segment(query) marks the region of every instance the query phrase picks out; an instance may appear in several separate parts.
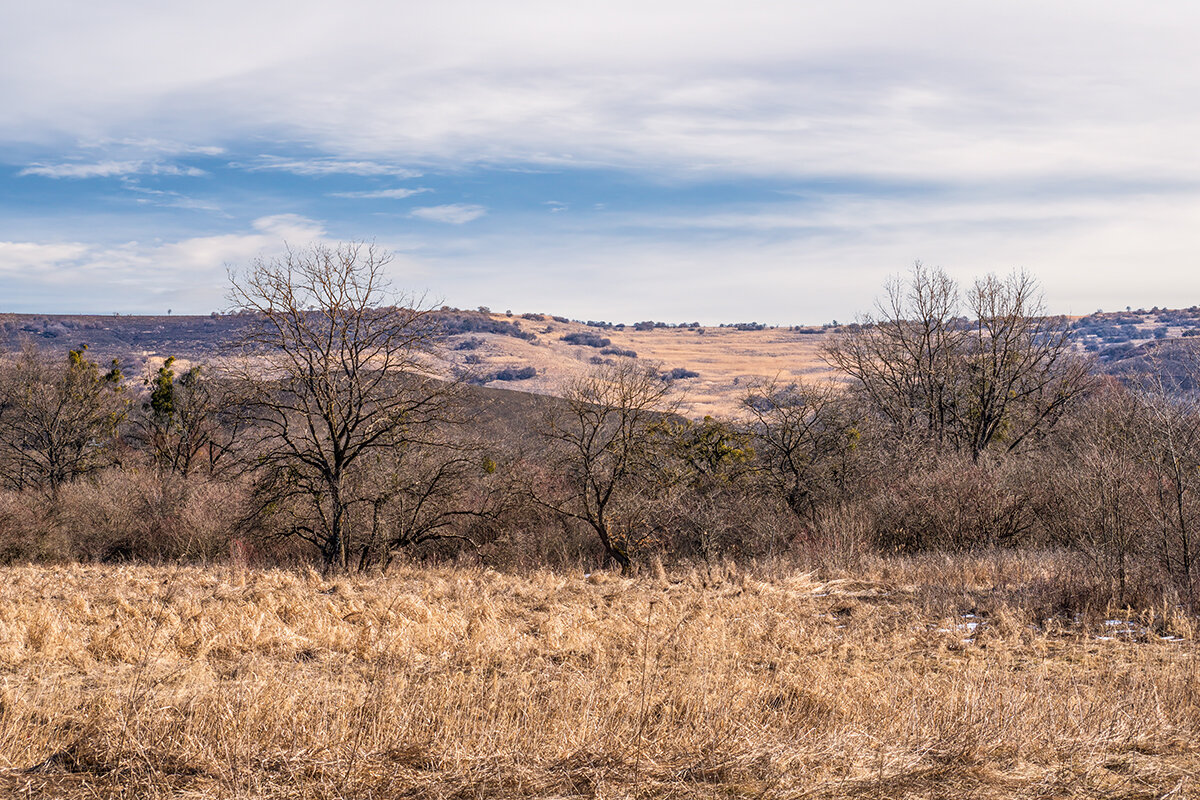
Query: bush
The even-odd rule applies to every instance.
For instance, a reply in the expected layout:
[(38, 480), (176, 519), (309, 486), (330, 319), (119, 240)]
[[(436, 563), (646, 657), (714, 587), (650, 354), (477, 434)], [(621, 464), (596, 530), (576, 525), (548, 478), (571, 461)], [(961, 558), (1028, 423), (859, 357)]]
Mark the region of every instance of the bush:
[(636, 351), (629, 349), (623, 349), (619, 347), (607, 347), (601, 350), (601, 355), (613, 355), (631, 358), (637, 358), (637, 354)]
[(679, 367), (671, 370), (663, 374), (663, 380), (672, 380), (670, 381), (696, 378), (700, 377), (700, 373), (685, 368)]
[(438, 320), (443, 334), (448, 336), (476, 332), (497, 334), (529, 341), (536, 341), (537, 337), (533, 333), (522, 330), (518, 321), (496, 320), (482, 313), (462, 312), (438, 312)]
[(112, 469), (62, 487), (57, 498), (33, 491), (0, 493), (0, 560), (6, 563), (17, 561), (118, 561), (211, 560), (225, 556), (245, 514), (249, 491), (241, 483), (219, 481), (194, 476), (187, 478), (153, 470), (136, 471)]
[(603, 348), (611, 345), (611, 340), (594, 333), (588, 332), (576, 332), (561, 336), (560, 340), (572, 345), (583, 346), (587, 346), (597, 348)]
[(516, 381), (532, 379), (537, 376), (537, 370), (534, 366), (516, 367), (511, 366), (503, 369), (496, 373), (491, 380), (506, 381)]

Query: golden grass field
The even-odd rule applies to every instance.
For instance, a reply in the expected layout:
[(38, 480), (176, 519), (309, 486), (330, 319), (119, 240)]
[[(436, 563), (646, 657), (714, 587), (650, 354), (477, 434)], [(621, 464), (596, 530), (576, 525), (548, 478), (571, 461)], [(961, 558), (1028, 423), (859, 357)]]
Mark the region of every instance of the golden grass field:
[(879, 562), (836, 580), (782, 569), (752, 575), (727, 567), (625, 579), (613, 575), (507, 574), (476, 568), (405, 568), (386, 577), (326, 579), (314, 572), (205, 568), (72, 566), (4, 568), (0, 594), (0, 796), (54, 798), (513, 798), (517, 797), (886, 798), (1184, 798), (1200, 794), (1200, 695), (1195, 620), (1168, 609), (1143, 612), (1128, 629), (1096, 619), (1042, 621), (1045, 611), (1016, 599), (1051, 577), (1044, 558), (1018, 555)]
[[(489, 367), (532, 365), (538, 369), (538, 378), (509, 384), (494, 381), (493, 386), (547, 394), (560, 394), (566, 381), (587, 371), (590, 358), (599, 355), (596, 348), (566, 344), (559, 337), (572, 332), (591, 332), (612, 340), (613, 346), (634, 350), (642, 361), (659, 362), (666, 370), (681, 367), (697, 371), (700, 377), (681, 381), (676, 384), (684, 403), (682, 412), (695, 419), (708, 415), (728, 417), (735, 413), (740, 400), (755, 382), (778, 379), (784, 383), (796, 380), (833, 380), (834, 373), (821, 359), (821, 350), (829, 334), (805, 334), (782, 328), (743, 332), (732, 328), (705, 328), (703, 335), (689, 328), (662, 328), (648, 331), (595, 329), (576, 323), (558, 323), (546, 318), (542, 323), (519, 320), (524, 327), (540, 336), (537, 343), (491, 334), (468, 334), (454, 339), (479, 338), (485, 343), (473, 353), (485, 359)], [(460, 362), (466, 353), (451, 353)], [(507, 319), (501, 315), (492, 315), (497, 319)]]

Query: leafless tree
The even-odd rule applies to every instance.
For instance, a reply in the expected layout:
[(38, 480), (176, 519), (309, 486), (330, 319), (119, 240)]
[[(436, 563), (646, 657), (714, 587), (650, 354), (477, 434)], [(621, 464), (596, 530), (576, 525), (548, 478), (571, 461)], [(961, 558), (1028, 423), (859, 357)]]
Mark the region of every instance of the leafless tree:
[(122, 384), (122, 376), (116, 362), (105, 372), (86, 357), (86, 345), (70, 351), (62, 362), (53, 360), (28, 343), (19, 355), (4, 366), (0, 381), (0, 475), (10, 487), (20, 489), (30, 486), (45, 488), (56, 496), (64, 484), (75, 478), (99, 470), (113, 462), (119, 425), (126, 417), (129, 401)]
[(1090, 397), (1086, 409), (1086, 434), (1073, 436), (1067, 447), (1053, 453), (1054, 465), (1051, 474), (1055, 485), (1041, 514), (1044, 524), (1058, 539), (1075, 547), (1089, 558), (1100, 574), (1110, 581), (1115, 599), (1125, 603), (1130, 565), (1146, 546), (1147, 516), (1141, 499), (1147, 474), (1145, 454), (1138, 442), (1139, 410), (1136, 398), (1122, 386), (1111, 381)]
[(236, 414), (229, 413), (233, 401), (227, 383), (209, 375), (209, 371), (198, 365), (193, 365), (180, 375), (176, 374), (174, 357), (169, 357), (152, 375), (148, 375), (144, 381), (151, 390), (133, 427), (132, 438), (145, 448), (158, 466), (185, 478), (197, 470), (202, 470), (211, 475), (232, 462), (231, 455), (234, 443), (239, 437), (241, 421)]
[(662, 442), (661, 434), (665, 419), (679, 408), (670, 384), (654, 365), (629, 359), (619, 359), (611, 364), (602, 364), (566, 385), (563, 404), (554, 403), (542, 435), (554, 445), (563, 484), (555, 496), (547, 497), (545, 491), (534, 491), (537, 497), (563, 515), (588, 525), (599, 538), (607, 557), (628, 571), (632, 564), (630, 545), (636, 541), (636, 520), (643, 505), (645, 483), (656, 468)]
[(1143, 496), (1150, 516), (1156, 521), (1157, 541), (1155, 547), (1160, 562), (1167, 572), (1194, 600), (1197, 589), (1197, 560), (1200, 554), (1200, 405), (1196, 392), (1167, 387), (1163, 369), (1151, 360), (1152, 369), (1133, 391), (1137, 407), (1138, 423), (1133, 435), (1151, 479)]
[(971, 323), (964, 341), (961, 375), (961, 400), (956, 422), (966, 449), (975, 458), (994, 443), (1012, 452), (1051, 429), (1068, 407), (1092, 386), (1090, 363), (1073, 351), (1066, 318), (1047, 315), (1037, 283), (1025, 272), (1015, 272), (1003, 279), (991, 274), (975, 282), (967, 297)]
[(817, 517), (819, 501), (824, 495), (844, 496), (854, 454), (861, 440), (861, 430), (850, 412), (842, 389), (828, 384), (796, 383), (785, 385), (772, 381), (751, 388), (741, 401), (741, 410), (751, 433), (759, 475), (777, 496), (781, 497), (798, 517), (813, 523)]
[(961, 350), (965, 332), (958, 318), (959, 302), (957, 285), (942, 270), (931, 270), (917, 263), (908, 282), (892, 278), (885, 287), (886, 296), (876, 302), (876, 313), (862, 317), (855, 332), (838, 336), (824, 351), (828, 362), (851, 377), (868, 402), (901, 435), (919, 434), (941, 445), (951, 440), (958, 401), (956, 389), (960, 365), (956, 356)]
[(418, 300), (393, 291), (384, 275), (391, 256), (370, 244), (352, 243), (331, 247), (321, 244), (289, 250), (280, 258), (255, 260), (243, 273), (230, 276), (233, 309), (251, 314), (241, 346), (243, 359), (236, 375), (241, 391), (242, 412), (255, 428), (256, 465), (270, 475), (263, 506), (282, 500), (301, 501), (312, 513), (296, 518), (287, 531), (318, 546), (328, 566), (345, 569), (357, 538), (348, 511), (357, 500), (350, 485), (351, 472), (375, 452), (421, 442), (428, 432), (449, 419), (455, 387), (429, 374), (440, 343), (435, 317)]
[(872, 408), (901, 436), (921, 436), (939, 449), (947, 446), (976, 458), (993, 446), (1013, 451), (1038, 440), (1090, 386), (1088, 363), (1073, 352), (1066, 318), (1047, 316), (1035, 280), (1021, 271), (1000, 279), (992, 274), (974, 283), (964, 309), (957, 284), (943, 271), (916, 264), (909, 281), (892, 280), (874, 315), (863, 318), (855, 332), (840, 335), (825, 349), (828, 362), (849, 376)]

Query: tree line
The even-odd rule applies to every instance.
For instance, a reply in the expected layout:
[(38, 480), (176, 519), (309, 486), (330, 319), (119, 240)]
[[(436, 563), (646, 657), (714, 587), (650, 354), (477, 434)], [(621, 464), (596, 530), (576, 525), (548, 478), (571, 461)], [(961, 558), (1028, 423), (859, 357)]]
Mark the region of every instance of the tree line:
[(763, 381), (747, 388), (729, 419), (689, 419), (677, 381), (653, 363), (628, 358), (601, 364), (566, 384), (560, 398), (499, 399), (446, 369), (447, 331), (431, 308), (391, 287), (384, 276), (391, 256), (369, 244), (305, 247), (252, 263), (230, 279), (231, 309), (252, 320), (218, 365), (185, 365), (169, 358), (139, 382), (91, 360), (85, 345), (58, 355), (29, 346), (3, 358), (0, 383), (0, 558), (316, 559), (331, 570), (385, 569), (396, 558), (468, 558), (491, 563), (613, 565), (630, 572), (653, 560), (793, 558), (837, 566), (879, 553), (995, 547), (1069, 548), (1087, 561), (1098, 583), (1121, 603), (1152, 586), (1194, 604), (1200, 551), (1200, 413), (1194, 392), (1157, 374), (1132, 382), (1097, 376), (1086, 354), (1070, 342), (1070, 320), (1047, 314), (1035, 279), (1024, 273), (985, 276), (963, 289), (943, 271), (920, 266), (889, 283), (873, 311), (830, 337), (824, 355), (840, 379), (821, 383)]

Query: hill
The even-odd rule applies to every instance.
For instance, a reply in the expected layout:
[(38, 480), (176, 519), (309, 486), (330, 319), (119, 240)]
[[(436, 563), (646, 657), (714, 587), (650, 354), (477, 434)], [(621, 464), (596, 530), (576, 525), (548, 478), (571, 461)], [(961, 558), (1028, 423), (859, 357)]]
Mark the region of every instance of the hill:
[[(832, 380), (837, 378), (821, 358), (822, 346), (842, 327), (769, 327), (754, 323), (707, 326), (644, 322), (631, 325), (577, 321), (536, 313), (516, 315), (444, 308), (436, 312), (445, 333), (445, 359), (435, 369), (477, 385), (545, 395), (559, 395), (567, 381), (599, 362), (631, 357), (658, 363), (664, 371), (675, 373), (688, 416), (731, 415), (746, 390), (760, 380)], [(29, 340), (46, 349), (68, 349), (87, 343), (91, 357), (102, 362), (117, 358), (128, 376), (136, 378), (156, 368), (166, 356), (175, 356), (183, 367), (198, 361), (219, 368), (241, 330), (253, 318), (239, 315), (177, 316), (0, 315), (0, 347), (12, 351)], [(1200, 307), (1176, 310), (1158, 309), (1093, 314), (1071, 320), (1072, 331), (1078, 350), (1095, 355), (1099, 370), (1133, 381), (1150, 372), (1166, 372), (1172, 386), (1192, 388), (1186, 365), (1200, 344)]]
[[(536, 313), (517, 316), (446, 308), (438, 313), (446, 333), (446, 355), (440, 369), (479, 385), (550, 395), (558, 394), (567, 380), (586, 371), (594, 362), (631, 357), (660, 363), (665, 371), (676, 370), (690, 416), (731, 413), (748, 386), (761, 379), (827, 378), (832, 375), (820, 359), (820, 346), (826, 335), (822, 329), (767, 328), (755, 325), (711, 327), (641, 324), (637, 327), (570, 321)], [(196, 361), (217, 366), (250, 318), (233, 315), (187, 316), (116, 316), (0, 314), (0, 345), (11, 352), (30, 340), (45, 349), (68, 349), (87, 343), (92, 359), (105, 362), (116, 357), (132, 379), (156, 368), (166, 356), (176, 356), (182, 368)]]

